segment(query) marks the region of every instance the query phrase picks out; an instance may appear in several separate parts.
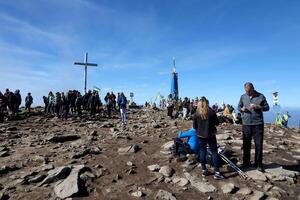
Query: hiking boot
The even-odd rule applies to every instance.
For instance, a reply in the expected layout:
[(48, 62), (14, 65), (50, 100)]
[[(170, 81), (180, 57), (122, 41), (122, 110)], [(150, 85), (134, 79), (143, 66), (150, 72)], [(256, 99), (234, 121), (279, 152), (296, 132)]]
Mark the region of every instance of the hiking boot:
[(202, 176), (204, 177), (209, 176), (209, 172), (206, 168), (206, 170), (202, 170)]
[(264, 168), (261, 166), (259, 166), (255, 169), (263, 173), (265, 172)]
[(219, 180), (225, 179), (225, 177), (220, 173), (222, 172), (216, 172), (214, 176), (214, 179)]

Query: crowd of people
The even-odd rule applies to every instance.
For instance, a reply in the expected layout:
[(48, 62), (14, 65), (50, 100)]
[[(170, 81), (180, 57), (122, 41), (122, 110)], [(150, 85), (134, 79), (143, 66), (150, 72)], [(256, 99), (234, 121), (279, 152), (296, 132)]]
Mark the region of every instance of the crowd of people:
[[(17, 91), (13, 92), (6, 88), (5, 93), (2, 93), (0, 90), (0, 123), (2, 123), (4, 121), (5, 113), (8, 112), (10, 117), (14, 117), (19, 111), (19, 109), (22, 103), (22, 98), (20, 92), (20, 90), (15, 90)], [(31, 106), (33, 102), (33, 98), (31, 95), (31, 93), (28, 93), (25, 99), (25, 109), (27, 112), (31, 112)]]
[[(99, 95), (98, 91), (94, 90), (94, 91), (89, 90), (86, 94), (82, 95), (79, 91), (75, 90), (70, 90), (67, 92), (55, 92), (50, 91), (47, 96), (43, 96), (44, 108), (44, 112), (46, 116), (55, 116), (63, 120), (67, 120), (70, 115), (78, 117), (82, 117), (83, 112), (88, 113), (91, 118), (95, 118), (97, 113), (104, 112), (107, 117), (111, 118), (113, 113), (120, 113), (120, 118), (123, 125), (127, 123), (126, 115), (127, 99), (123, 92), (121, 92), (116, 95), (112, 92), (107, 93), (104, 99), (105, 103), (105, 110)], [(7, 88), (4, 94), (0, 91), (0, 123), (3, 123), (6, 115), (11, 118), (17, 115), (20, 109), (22, 102), (22, 98), (19, 89), (13, 92), (8, 89)], [(33, 98), (31, 94), (32, 93), (28, 93), (25, 99), (25, 111), (29, 114), (31, 111), (31, 107), (33, 103)]]
[[(207, 150), (207, 146), (209, 146), (215, 173), (214, 174), (214, 179), (223, 179), (225, 178), (220, 171), (220, 161), (218, 155), (218, 146), (216, 136), (217, 129), (216, 128), (219, 124), (219, 120), (216, 113), (220, 111), (217, 106), (211, 107), (209, 105), (209, 100), (202, 96), (197, 102), (195, 113), (193, 115), (193, 127), (189, 130), (185, 132), (179, 132), (178, 136), (175, 140), (175, 144), (176, 150), (183, 149), (184, 154), (194, 154), (199, 155), (202, 171), (202, 176), (207, 176), (210, 174), (206, 166)], [(244, 85), (245, 93), (240, 98), (238, 105), (238, 109), (241, 114), (243, 127), (243, 164), (242, 168), (246, 169), (253, 166), (259, 171), (264, 172), (263, 159), (263, 147), (264, 125), (263, 112), (269, 111), (270, 108), (264, 95), (256, 91), (252, 83), (247, 83)], [(255, 147), (254, 165), (251, 164), (251, 144), (252, 138), (254, 139)], [(191, 108), (191, 103), (187, 103), (187, 105), (183, 104), (185, 108), (184, 113), (193, 112)], [(230, 113), (230, 106), (223, 106), (222, 110), (225, 115)], [(170, 95), (166, 103), (174, 107), (174, 103), (170, 100), (171, 96)], [(183, 102), (189, 102), (186, 97)], [(172, 111), (168, 109), (168, 116)]]
[(98, 91), (94, 90), (94, 91), (89, 90), (86, 94), (82, 95), (79, 91), (73, 90), (69, 90), (66, 94), (63, 92), (55, 92), (55, 96), (51, 90), (47, 97), (43, 96), (45, 107), (45, 111), (44, 111), (46, 115), (54, 115), (67, 121), (69, 114), (74, 115), (81, 118), (83, 111), (89, 113), (90, 117), (93, 118), (100, 112), (105, 110), (108, 118), (112, 118), (112, 113), (114, 112), (116, 113), (120, 111), (121, 115), (121, 120), (122, 124), (126, 124), (126, 113), (127, 99), (123, 92), (117, 94), (117, 96), (112, 92), (108, 92), (104, 98), (106, 109), (103, 109), (103, 104), (101, 101)]
[[(187, 97), (183, 98), (183, 100), (180, 98), (177, 100), (170, 94), (167, 99), (161, 99), (159, 103), (159, 107), (156, 107), (156, 103), (155, 102), (151, 104), (151, 103), (146, 102), (144, 107), (150, 107), (154, 109), (167, 110), (167, 116), (171, 118), (172, 119), (180, 117), (184, 119), (192, 119), (193, 116), (196, 112), (198, 105), (199, 101), (200, 101), (198, 97), (197, 97), (193, 99)], [(218, 103), (215, 103), (212, 107), (211, 105), (212, 110), (216, 113), (219, 121), (221, 123), (242, 124), (242, 120), (241, 113), (235, 111), (234, 107), (231, 105), (223, 103), (219, 107)]]

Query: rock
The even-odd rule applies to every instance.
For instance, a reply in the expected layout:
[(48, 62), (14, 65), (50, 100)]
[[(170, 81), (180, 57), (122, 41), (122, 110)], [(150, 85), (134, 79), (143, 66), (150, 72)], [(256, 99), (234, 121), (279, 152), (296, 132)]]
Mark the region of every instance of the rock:
[(18, 170), (20, 168), (18, 167), (13, 165), (11, 166), (1, 166), (0, 169), (0, 176), (4, 174), (6, 174), (12, 171)]
[(169, 141), (171, 142), (168, 142), (163, 145), (162, 145), (161, 149), (162, 148), (160, 152), (161, 153), (165, 155), (167, 155), (171, 154), (171, 150), (174, 145), (174, 141)]
[(167, 191), (163, 190), (159, 190), (155, 197), (155, 200), (176, 200), (176, 197), (171, 193)]
[(153, 122), (152, 125), (153, 128), (161, 128), (162, 127), (161, 124), (157, 123), (158, 122)]
[(6, 157), (10, 155), (10, 150), (5, 150), (0, 152), (0, 157)]
[(28, 183), (38, 183), (42, 181), (46, 178), (47, 175), (43, 174), (41, 174), (28, 180)]
[(9, 195), (3, 192), (4, 193), (0, 192), (0, 200), (6, 200), (10, 199)]
[(181, 187), (184, 187), (189, 184), (189, 180), (185, 179), (187, 178), (174, 177), (172, 180), (172, 182), (176, 184)]
[(144, 194), (142, 191), (134, 191), (136, 192), (133, 192), (132, 191), (131, 196), (139, 198), (145, 195)]
[(64, 166), (48, 171), (48, 175), (47, 176), (42, 182), (40, 185), (40, 186), (51, 183), (58, 181), (58, 180), (66, 178), (70, 173), (71, 171), (71, 167), (69, 166)]
[(102, 150), (98, 147), (93, 147), (92, 149), (91, 147), (90, 154), (95, 154), (96, 155), (101, 154)]
[(236, 193), (244, 196), (252, 194), (253, 192), (251, 189), (247, 188), (243, 188), (241, 189)]
[(228, 140), (232, 139), (231, 136), (225, 133), (223, 134), (217, 134), (216, 136), (218, 141), (219, 140)]
[(51, 164), (44, 164), (42, 170), (44, 171), (48, 171), (54, 169), (54, 166)]
[(73, 141), (78, 139), (81, 137), (78, 135), (72, 134), (68, 135), (59, 134), (55, 135), (54, 135), (49, 138), (48, 137), (48, 141), (56, 143), (61, 143), (69, 141)]
[(98, 136), (97, 132), (98, 131), (94, 130), (89, 134), (92, 136)]
[(85, 170), (89, 169), (87, 168), (83, 165), (77, 165), (72, 167), (72, 170), (69, 176), (62, 182), (55, 186), (54, 191), (57, 196), (62, 199), (64, 199), (70, 197), (71, 197), (76, 194), (85, 190), (84, 185), (83, 187), (84, 184), (80, 182), (82, 180), (78, 177), (80, 177), (80, 174), (84, 172), (84, 170)]
[(256, 191), (255, 191), (251, 197), (250, 196), (249, 200), (260, 200), (264, 199), (265, 195), (265, 193), (264, 192)]
[(221, 189), (224, 194), (234, 193), (237, 188), (233, 183), (225, 183), (227, 184), (222, 185)]
[(206, 182), (201, 181), (201, 179), (200, 179), (195, 176), (191, 175), (191, 174), (186, 172), (185, 174), (184, 172), (185, 177), (190, 181), (191, 185), (197, 189), (199, 191), (203, 193), (208, 193), (215, 192), (216, 190), (216, 188), (212, 185)]
[(247, 171), (246, 174), (252, 179), (256, 181), (263, 181), (263, 182), (267, 181), (267, 177), (264, 175), (265, 174), (257, 170), (250, 170), (252, 171)]
[(168, 142), (161, 146), (163, 147), (160, 147), (164, 150), (169, 150), (173, 147), (174, 143), (174, 141), (170, 141)]
[(172, 169), (172, 168), (168, 166), (164, 166), (160, 168), (159, 173), (161, 173), (163, 176), (167, 177), (171, 177), (174, 173), (174, 169)]
[(140, 149), (138, 145), (135, 144), (127, 147), (121, 148), (118, 149), (118, 153), (121, 154), (126, 154), (135, 153)]
[(154, 172), (155, 171), (159, 171), (160, 170), (160, 166), (157, 164), (153, 164), (155, 165), (150, 165), (147, 167), (150, 171)]
[(277, 167), (275, 168), (271, 168), (264, 170), (268, 173), (267, 174), (272, 175), (268, 177), (274, 181), (284, 181), (290, 178), (297, 178), (295, 177), (299, 176), (299, 172), (283, 169), (282, 167), (281, 167)]
[(77, 159), (85, 156), (89, 154), (90, 153), (90, 149), (88, 148), (89, 149), (85, 149), (78, 153), (74, 154), (71, 158), (73, 159)]
[(110, 128), (115, 127), (113, 126), (115, 125), (110, 122), (105, 122), (99, 127), (104, 128)]

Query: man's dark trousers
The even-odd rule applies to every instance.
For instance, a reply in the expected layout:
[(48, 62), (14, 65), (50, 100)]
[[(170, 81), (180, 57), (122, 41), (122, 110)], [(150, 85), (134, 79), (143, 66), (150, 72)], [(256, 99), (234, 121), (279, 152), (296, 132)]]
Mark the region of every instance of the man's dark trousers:
[(251, 160), (250, 162), (251, 157), (251, 153), (250, 155), (251, 149), (251, 145), (252, 137), (254, 138), (255, 148), (255, 167), (264, 167), (262, 166), (263, 152), (263, 141), (264, 129), (264, 125), (262, 124), (260, 125), (243, 125), (243, 165), (246, 166), (250, 166), (251, 164)]

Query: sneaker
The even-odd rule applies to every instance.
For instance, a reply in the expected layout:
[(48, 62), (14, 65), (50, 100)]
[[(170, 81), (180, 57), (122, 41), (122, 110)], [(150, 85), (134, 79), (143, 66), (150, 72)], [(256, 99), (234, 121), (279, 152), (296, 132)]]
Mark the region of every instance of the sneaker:
[(226, 179), (225, 178), (220, 172), (216, 172), (214, 176), (214, 179), (218, 180), (222, 179)]
[(204, 177), (209, 176), (209, 172), (206, 168), (206, 170), (202, 170), (202, 176)]

